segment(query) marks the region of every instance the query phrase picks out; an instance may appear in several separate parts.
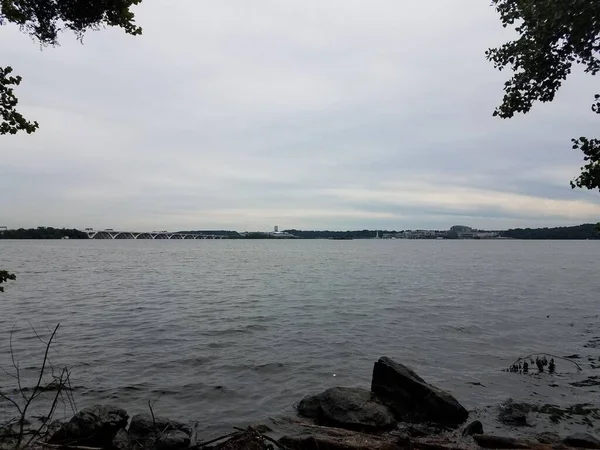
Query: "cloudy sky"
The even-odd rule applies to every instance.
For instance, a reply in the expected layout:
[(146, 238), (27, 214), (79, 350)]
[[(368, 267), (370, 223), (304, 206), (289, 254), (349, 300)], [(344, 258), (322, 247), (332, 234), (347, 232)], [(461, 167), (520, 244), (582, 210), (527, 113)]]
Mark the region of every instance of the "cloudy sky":
[(37, 225), (149, 230), (211, 229), (264, 230), (272, 227), (313, 229), (412, 228), (445, 228), (458, 223), (484, 228), (576, 224), (600, 219), (600, 193), (569, 189), (568, 181), (577, 175), (582, 157), (570, 147), (569, 138), (597, 132), (597, 119), (589, 110), (596, 88), (594, 79), (576, 72), (551, 105), (537, 105), (532, 113), (506, 121), (491, 117), (509, 73), (499, 73), (485, 60), (484, 51), (510, 38), (487, 1), (305, 0), (300, 2), (275, 0), (147, 0), (134, 10), (145, 34), (133, 38), (115, 29), (88, 34), (82, 46), (71, 35), (63, 34), (60, 47), (42, 50), (14, 27), (0, 27), (0, 64), (9, 64), (25, 79), (18, 90), (22, 112), (42, 125), (36, 134), (0, 137), (0, 224), (12, 227)]

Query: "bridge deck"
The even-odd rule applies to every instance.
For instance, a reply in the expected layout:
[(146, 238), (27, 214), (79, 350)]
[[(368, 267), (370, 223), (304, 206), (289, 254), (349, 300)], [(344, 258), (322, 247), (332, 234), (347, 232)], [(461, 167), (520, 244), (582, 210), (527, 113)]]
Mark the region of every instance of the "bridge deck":
[(159, 239), (163, 240), (178, 239), (178, 240), (185, 239), (229, 239), (229, 236), (221, 235), (195, 234), (190, 233), (152, 232), (120, 231), (116, 230), (81, 230), (88, 235), (88, 239), (131, 239), (135, 240), (140, 239)]

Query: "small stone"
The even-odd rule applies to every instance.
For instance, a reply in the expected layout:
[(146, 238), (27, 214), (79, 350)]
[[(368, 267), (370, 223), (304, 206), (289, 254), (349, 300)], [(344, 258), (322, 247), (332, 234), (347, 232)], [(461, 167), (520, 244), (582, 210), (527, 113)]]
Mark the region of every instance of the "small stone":
[(600, 449), (600, 440), (593, 436), (589, 434), (585, 433), (576, 433), (565, 438), (563, 442), (567, 445), (573, 447), (592, 449)]
[(550, 432), (543, 432), (537, 436), (537, 440), (539, 443), (552, 445), (560, 441), (561, 440), (560, 436), (556, 433)]
[(174, 430), (184, 431), (190, 437), (192, 433), (192, 429), (190, 425), (163, 417), (152, 417), (152, 415), (148, 413), (144, 413), (140, 414), (137, 414), (132, 417), (129, 432), (134, 438), (154, 436), (158, 433)]
[(500, 406), (500, 410), (498, 416), (499, 421), (505, 425), (522, 426), (529, 426), (528, 419), (528, 415), (534, 409), (533, 406), (526, 403), (519, 403), (515, 402), (511, 399), (509, 399)]
[(463, 431), (463, 436), (471, 436), (477, 434), (484, 434), (483, 425), (479, 420), (476, 420), (467, 425)]
[(159, 436), (154, 447), (157, 450), (178, 450), (187, 448), (190, 444), (190, 436), (183, 431), (177, 430), (172, 430), (164, 433)]
[(117, 450), (129, 450), (133, 447), (133, 443), (129, 434), (125, 429), (122, 429), (117, 432), (112, 442), (112, 447)]

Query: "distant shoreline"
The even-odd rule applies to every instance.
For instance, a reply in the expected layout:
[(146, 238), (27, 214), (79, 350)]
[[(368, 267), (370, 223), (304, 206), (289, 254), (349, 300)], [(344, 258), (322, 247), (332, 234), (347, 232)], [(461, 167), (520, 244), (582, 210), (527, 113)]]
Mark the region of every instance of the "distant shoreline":
[(229, 230), (209, 230), (165, 232), (145, 232), (119, 231), (111, 229), (101, 230), (45, 227), (12, 229), (0, 228), (0, 240), (5, 239), (52, 240), (61, 239), (160, 239), (251, 239), (255, 240), (300, 239), (360, 240), (371, 239), (393, 240), (397, 239), (424, 240), (503, 240), (511, 239), (528, 240), (600, 240), (600, 225), (588, 223), (576, 226), (547, 228), (520, 228), (504, 230), (478, 230), (456, 225), (449, 230), (353, 230), (342, 231), (320, 230), (301, 230), (293, 229), (269, 232), (240, 232)]

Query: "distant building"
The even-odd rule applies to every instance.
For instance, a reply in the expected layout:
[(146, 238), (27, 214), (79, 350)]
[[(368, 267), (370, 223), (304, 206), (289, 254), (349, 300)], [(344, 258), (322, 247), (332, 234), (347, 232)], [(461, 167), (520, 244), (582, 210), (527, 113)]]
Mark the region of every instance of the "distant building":
[(274, 227), (274, 231), (267, 234), (270, 236), (274, 238), (285, 238), (290, 239), (297, 238), (297, 236), (295, 236), (287, 232), (283, 231), (279, 231), (279, 228), (276, 224)]
[(499, 233), (497, 232), (481, 231), (477, 231), (475, 234), (474, 238), (479, 239), (494, 239), (499, 238)]
[(484, 231), (472, 229), (471, 227), (461, 225), (458, 225), (451, 227), (449, 233), (454, 235), (460, 239), (494, 239), (499, 237), (499, 233), (497, 232)]
[(454, 225), (456, 226), (452, 226), (450, 229), (451, 232), (459, 233), (467, 233), (472, 232), (472, 228), (467, 226), (459, 225)]
[(453, 234), (460, 239), (473, 239), (475, 236), (473, 229), (470, 227), (462, 225), (455, 225), (450, 228), (450, 233)]

